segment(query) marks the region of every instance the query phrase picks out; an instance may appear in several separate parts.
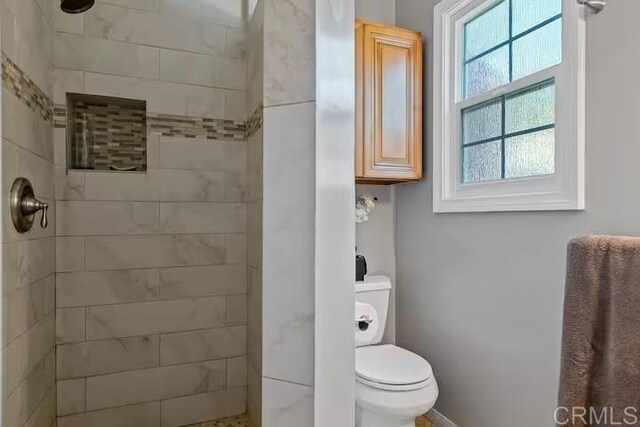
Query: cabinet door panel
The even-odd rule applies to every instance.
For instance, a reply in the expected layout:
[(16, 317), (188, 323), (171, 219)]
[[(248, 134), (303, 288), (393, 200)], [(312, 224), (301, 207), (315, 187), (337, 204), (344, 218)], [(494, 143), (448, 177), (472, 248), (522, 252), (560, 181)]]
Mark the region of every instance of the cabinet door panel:
[(375, 164), (394, 163), (402, 165), (409, 162), (409, 150), (408, 143), (411, 137), (410, 132), (407, 128), (411, 96), (406, 92), (410, 85), (407, 77), (410, 60), (405, 49), (386, 45), (379, 45), (379, 52), (380, 62), (378, 66), (378, 72), (380, 76), (378, 92), (376, 103), (380, 111), (378, 119), (380, 128), (376, 148)]
[(369, 23), (358, 24), (359, 48), (356, 60), (360, 87), (357, 98), (362, 122), (358, 123), (356, 156), (362, 160), (357, 162), (356, 175), (361, 182), (397, 182), (420, 179), (422, 174), (422, 42), (420, 34), (399, 28)]

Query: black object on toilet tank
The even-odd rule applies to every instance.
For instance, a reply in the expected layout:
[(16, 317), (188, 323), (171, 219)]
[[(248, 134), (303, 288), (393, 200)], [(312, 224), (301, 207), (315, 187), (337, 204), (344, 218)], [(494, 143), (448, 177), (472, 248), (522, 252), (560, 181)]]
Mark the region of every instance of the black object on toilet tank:
[(356, 255), (356, 282), (360, 282), (364, 281), (364, 278), (367, 273), (367, 266), (366, 259), (361, 255)]

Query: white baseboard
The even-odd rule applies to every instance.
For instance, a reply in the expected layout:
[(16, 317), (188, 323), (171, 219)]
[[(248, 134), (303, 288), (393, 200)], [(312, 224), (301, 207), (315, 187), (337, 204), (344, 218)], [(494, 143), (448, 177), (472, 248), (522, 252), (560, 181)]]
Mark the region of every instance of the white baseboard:
[(427, 413), (427, 417), (434, 423), (436, 427), (456, 427), (458, 426), (443, 415), (436, 410), (432, 409)]

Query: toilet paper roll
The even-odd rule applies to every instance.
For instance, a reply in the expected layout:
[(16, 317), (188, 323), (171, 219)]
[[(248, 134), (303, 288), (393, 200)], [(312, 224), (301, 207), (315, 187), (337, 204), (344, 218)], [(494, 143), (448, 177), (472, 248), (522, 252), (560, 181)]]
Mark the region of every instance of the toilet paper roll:
[[(378, 332), (380, 327), (379, 317), (377, 312), (374, 307), (369, 304), (360, 303), (356, 302), (355, 307), (355, 330), (356, 346), (367, 345), (372, 343)], [(367, 323), (365, 319), (371, 319), (372, 323)]]

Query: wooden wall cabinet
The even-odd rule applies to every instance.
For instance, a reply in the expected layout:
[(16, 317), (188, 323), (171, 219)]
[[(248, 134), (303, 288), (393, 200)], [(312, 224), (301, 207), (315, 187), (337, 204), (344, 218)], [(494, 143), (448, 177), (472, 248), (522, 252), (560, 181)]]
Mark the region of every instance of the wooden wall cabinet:
[(420, 180), (422, 176), (422, 104), (423, 58), (422, 37), (420, 33), (396, 27), (358, 20), (356, 24), (356, 182), (371, 184), (389, 184)]

